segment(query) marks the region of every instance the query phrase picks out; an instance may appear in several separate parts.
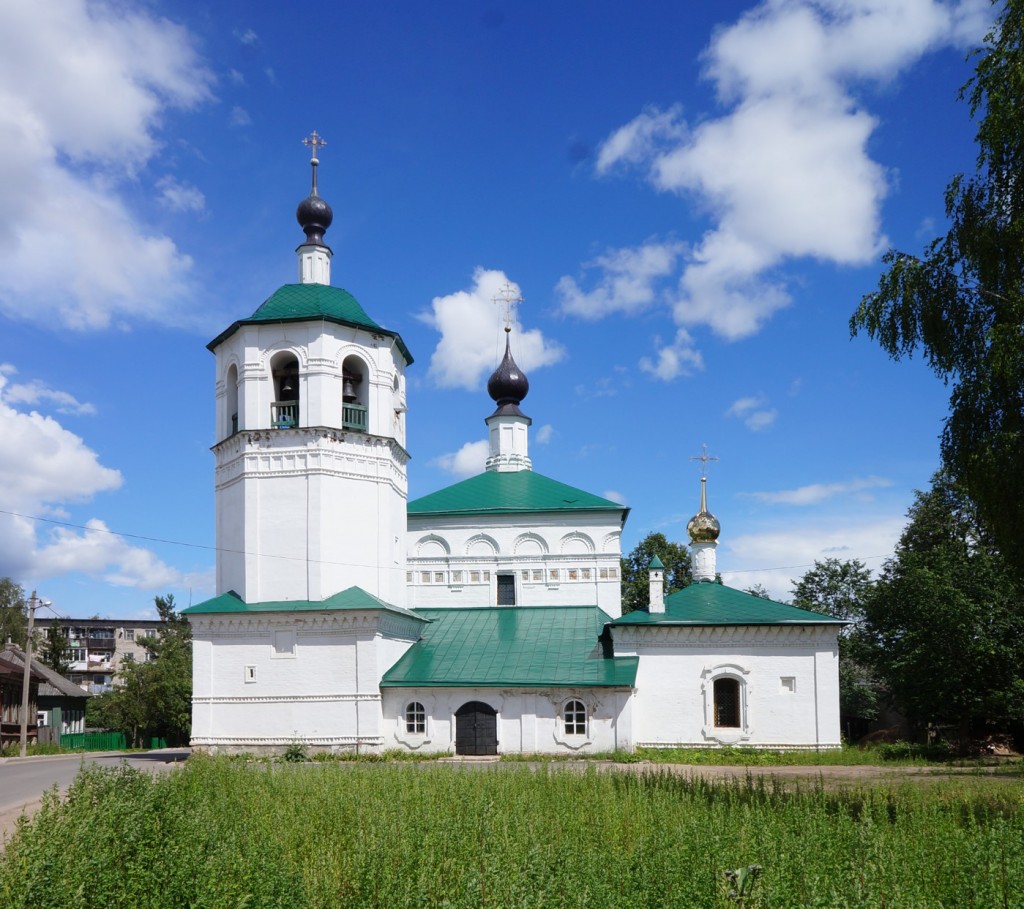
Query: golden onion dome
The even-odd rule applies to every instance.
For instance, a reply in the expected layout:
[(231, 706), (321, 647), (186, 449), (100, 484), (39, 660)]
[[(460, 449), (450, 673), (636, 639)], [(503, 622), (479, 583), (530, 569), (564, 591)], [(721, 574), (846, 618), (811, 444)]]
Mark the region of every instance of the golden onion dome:
[(701, 494), (700, 511), (687, 523), (687, 531), (692, 543), (716, 542), (720, 533), (720, 525), (718, 519), (707, 510), (706, 493), (706, 477), (701, 477)]

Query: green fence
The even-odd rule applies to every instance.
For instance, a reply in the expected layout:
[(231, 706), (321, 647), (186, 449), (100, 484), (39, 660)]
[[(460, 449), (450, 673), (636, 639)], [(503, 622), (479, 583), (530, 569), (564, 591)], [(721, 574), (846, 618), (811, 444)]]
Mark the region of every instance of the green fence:
[(125, 735), (120, 732), (106, 732), (104, 733), (88, 733), (66, 734), (60, 737), (60, 747), (72, 750), (91, 751), (110, 751), (127, 749)]

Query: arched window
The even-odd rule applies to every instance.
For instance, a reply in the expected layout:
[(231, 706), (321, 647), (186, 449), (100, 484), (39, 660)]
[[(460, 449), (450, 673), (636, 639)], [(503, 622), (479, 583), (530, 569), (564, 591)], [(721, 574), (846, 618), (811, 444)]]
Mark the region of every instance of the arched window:
[(237, 368), (233, 363), (228, 369), (225, 380), (225, 415), (226, 421), (225, 436), (230, 436), (234, 434), (241, 428), (239, 424), (238, 399), (238, 373)]
[(342, 428), (362, 432), (368, 432), (368, 398), (369, 392), (366, 366), (360, 358), (353, 356), (344, 358), (342, 366)]
[(405, 715), (406, 731), (407, 734), (425, 734), (426, 730), (426, 713), (423, 704), (419, 702), (410, 702), (406, 707)]
[(272, 360), (271, 369), (274, 386), (274, 400), (271, 406), (271, 424), (273, 428), (283, 429), (298, 426), (299, 420), (300, 388), (298, 359), (291, 353), (279, 353)]
[(585, 736), (587, 732), (587, 714), (585, 705), (581, 700), (573, 699), (565, 703), (563, 710), (564, 735), (576, 735)]
[(715, 727), (737, 728), (741, 727), (740, 683), (737, 679), (729, 677), (715, 678), (713, 691), (714, 701), (714, 723)]

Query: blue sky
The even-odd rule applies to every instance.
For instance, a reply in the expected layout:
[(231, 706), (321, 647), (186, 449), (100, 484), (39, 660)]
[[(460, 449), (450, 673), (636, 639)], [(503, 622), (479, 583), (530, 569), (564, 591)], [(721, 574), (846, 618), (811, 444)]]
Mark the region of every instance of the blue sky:
[(0, 6), (0, 529), (0, 569), (68, 615), (148, 616), (154, 594), (172, 592), (183, 606), (213, 594), (213, 358), (204, 344), (296, 276), (294, 207), (309, 191), (308, 153), (300, 141), (314, 129), (325, 137), (319, 188), (334, 209), (332, 282), (350, 291), (377, 322), (400, 332), (416, 359), (409, 373), (410, 496), (423, 495), (482, 469), (487, 377), (501, 353), (500, 312), (490, 300), (506, 280), (521, 291), (513, 351), (530, 378), (531, 456), (538, 472), (629, 504), (624, 550), (654, 529), (680, 541), (698, 504), (701, 445), (721, 459), (709, 467), (709, 504), (722, 523), (718, 567), (736, 587), (761, 583), (780, 598), (817, 558), (860, 558), (875, 570), (892, 550), (914, 493), (934, 472), (948, 392), (919, 360), (894, 365), (866, 338), (849, 339), (848, 316), (877, 282), (881, 253), (890, 245), (914, 253), (944, 228), (943, 191), (952, 174), (974, 168), (973, 127), (957, 94), (993, 12), (986, 0), (768, 0), (762, 3), (474, 2), (304, 5), (213, 2), (10, 0)]

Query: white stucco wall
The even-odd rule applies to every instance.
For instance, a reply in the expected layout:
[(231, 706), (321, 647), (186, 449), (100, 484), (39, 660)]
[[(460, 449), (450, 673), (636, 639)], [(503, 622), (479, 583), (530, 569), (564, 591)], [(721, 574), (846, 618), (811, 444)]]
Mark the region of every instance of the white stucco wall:
[[(630, 690), (598, 688), (516, 689), (480, 688), (448, 689), (443, 688), (415, 689), (383, 688), (382, 693), (384, 747), (406, 749), (429, 753), (455, 753), (455, 711), (469, 702), (480, 701), (497, 710), (498, 753), (590, 753), (632, 749)], [(571, 699), (581, 700), (587, 708), (587, 736), (566, 736), (562, 719), (562, 707)], [(412, 700), (423, 704), (428, 719), (424, 736), (406, 733), (405, 709)]]
[(408, 518), (408, 606), (415, 607), (479, 606), (497, 604), (497, 573), (513, 573), (516, 585), (516, 605), (597, 605), (615, 619), (621, 612), (620, 564), (621, 550), (621, 521), (616, 514), (554, 514), (502, 515), (475, 519), (413, 515)]
[(379, 683), (384, 672), (410, 647), (421, 626), (415, 620), (376, 611), (293, 613), (193, 616), (193, 747), (230, 751), (257, 750), (282, 747), (298, 739), (318, 747), (379, 749), (384, 741)]
[[(735, 745), (813, 748), (840, 746), (837, 631), (820, 625), (802, 626), (721, 626), (699, 627), (659, 626), (616, 627), (613, 632), (616, 656), (634, 654), (640, 656), (634, 707), (635, 744), (694, 746)], [(741, 724), (738, 728), (714, 726), (713, 683), (719, 677), (732, 677), (740, 682)]]

